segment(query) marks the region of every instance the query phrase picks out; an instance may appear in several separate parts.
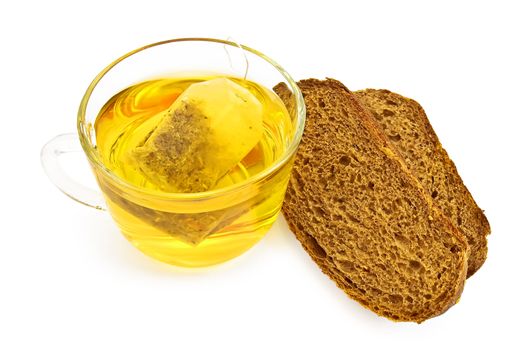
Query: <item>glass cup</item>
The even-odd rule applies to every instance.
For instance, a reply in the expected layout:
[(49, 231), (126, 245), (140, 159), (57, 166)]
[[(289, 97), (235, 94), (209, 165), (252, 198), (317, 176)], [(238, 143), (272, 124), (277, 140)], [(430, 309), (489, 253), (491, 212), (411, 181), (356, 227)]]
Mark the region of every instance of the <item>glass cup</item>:
[[(243, 253), (259, 241), (269, 229), (276, 219), (282, 204), (294, 157), (302, 135), (305, 119), (305, 106), (300, 90), (286, 71), (274, 61), (258, 51), (231, 41), (206, 38), (181, 38), (154, 43), (135, 50), (117, 59), (98, 74), (89, 86), (80, 104), (77, 120), (78, 134), (65, 134), (55, 137), (43, 147), (41, 156), (44, 169), (53, 183), (67, 195), (78, 202), (103, 211), (108, 210), (125, 237), (143, 253), (158, 260), (175, 265), (193, 267), (213, 265), (233, 258)], [(291, 119), (292, 131), (285, 150), (277, 160), (261, 172), (241, 182), (227, 187), (199, 193), (168, 193), (147, 191), (143, 188), (135, 186), (116, 175), (103, 164), (98, 153), (94, 124), (99, 112), (106, 102), (117, 93), (136, 83), (156, 77), (172, 76), (176, 73), (192, 76), (192, 72), (209, 72), (213, 75), (244, 77), (270, 89), (280, 82), (285, 84), (290, 93), (285, 104)], [(89, 189), (67, 176), (60, 165), (59, 159), (62, 154), (81, 151), (85, 153), (101, 191)], [(180, 234), (197, 234), (207, 237), (198, 244), (192, 244), (178, 239), (175, 230)]]

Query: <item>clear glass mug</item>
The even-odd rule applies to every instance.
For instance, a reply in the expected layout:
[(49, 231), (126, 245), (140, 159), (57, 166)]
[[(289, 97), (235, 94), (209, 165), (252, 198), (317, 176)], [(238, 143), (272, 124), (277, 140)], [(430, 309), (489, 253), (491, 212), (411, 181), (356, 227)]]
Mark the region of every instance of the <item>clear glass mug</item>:
[[(59, 135), (47, 143), (42, 150), (42, 164), (51, 181), (64, 193), (78, 202), (100, 210), (108, 209), (124, 236), (143, 253), (158, 260), (175, 265), (193, 267), (213, 265), (233, 258), (248, 250), (262, 238), (276, 219), (282, 204), (294, 157), (302, 135), (305, 119), (305, 106), (300, 90), (286, 71), (274, 61), (258, 51), (230, 41), (206, 38), (182, 38), (155, 43), (139, 48), (117, 59), (98, 74), (89, 86), (80, 104), (77, 120), (78, 135), (70, 134)], [(117, 93), (134, 84), (152, 78), (172, 75), (176, 72), (187, 74), (194, 72), (210, 72), (215, 75), (244, 77), (270, 89), (280, 82), (284, 83), (290, 92), (286, 105), (292, 124), (292, 132), (285, 150), (273, 164), (253, 177), (228, 187), (197, 193), (152, 193), (127, 182), (110, 171), (102, 162), (98, 154), (94, 124), (98, 114), (105, 103)], [(86, 155), (101, 192), (87, 188), (67, 176), (60, 166), (59, 157), (63, 154), (82, 151)], [(170, 230), (206, 230), (207, 239), (196, 245), (189, 244), (176, 239)]]

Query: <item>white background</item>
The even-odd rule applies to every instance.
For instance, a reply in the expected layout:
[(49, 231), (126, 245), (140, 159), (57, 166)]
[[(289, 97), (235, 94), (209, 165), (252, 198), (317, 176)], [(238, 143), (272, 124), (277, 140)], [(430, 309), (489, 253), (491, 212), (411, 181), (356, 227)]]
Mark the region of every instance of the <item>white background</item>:
[[(336, 2), (325, 0), (293, 2), (165, 1), (6, 1), (0, 5), (1, 186), (0, 267), (0, 349), (216, 349), (405, 348), (524, 348), (524, 280), (526, 233), (525, 151), (526, 101), (525, 9), (522, 1), (434, 1), (374, 1)], [(108, 215), (77, 204), (56, 190), (41, 170), (39, 155), (41, 145), (58, 133), (75, 131), (76, 108), (89, 81), (108, 63), (129, 50), (154, 41), (183, 36), (232, 37), (269, 55), (283, 65), (296, 79), (327, 76), (341, 79), (350, 89), (387, 88), (418, 100), (425, 108), (434, 127), (479, 205), (485, 210), (492, 227), (487, 262), (477, 274), (468, 280), (460, 302), (445, 314), (422, 324), (394, 323), (369, 312), (350, 299), (319, 271), (280, 219), (262, 242), (240, 258), (210, 269), (188, 270), (163, 265), (140, 254), (121, 236)]]

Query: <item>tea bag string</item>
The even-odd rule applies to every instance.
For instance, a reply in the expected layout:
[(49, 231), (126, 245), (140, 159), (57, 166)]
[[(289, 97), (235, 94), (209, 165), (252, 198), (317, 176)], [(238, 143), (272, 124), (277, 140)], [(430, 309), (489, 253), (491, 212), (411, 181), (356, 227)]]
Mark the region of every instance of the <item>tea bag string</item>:
[[(234, 39), (230, 36), (225, 40), (235, 44), (235, 45), (241, 52), (243, 56), (245, 63), (245, 69), (243, 79), (246, 80), (248, 73), (249, 65), (249, 61), (245, 51), (241, 45)], [(224, 49), (227, 55), (231, 69), (234, 71), (234, 67), (233, 64), (232, 59), (228, 50), (228, 47), (225, 43), (224, 48)]]

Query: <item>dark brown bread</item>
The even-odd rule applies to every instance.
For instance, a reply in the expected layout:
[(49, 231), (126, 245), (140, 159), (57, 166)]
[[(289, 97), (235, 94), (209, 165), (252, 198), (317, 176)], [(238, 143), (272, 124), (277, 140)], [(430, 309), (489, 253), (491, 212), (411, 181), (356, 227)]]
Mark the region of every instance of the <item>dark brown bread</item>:
[[(432, 199), (389, 144), (385, 136), (375, 124), (373, 118), (359, 103), (356, 97), (336, 80), (329, 79), (324, 81), (309, 79), (298, 83), (304, 96), (307, 109), (307, 118), (304, 135), (298, 151), (282, 211), (291, 229), (315, 262), (351, 297), (380, 315), (394, 320), (420, 322), (444, 312), (458, 300), (465, 281), (469, 248), (464, 237), (433, 203)], [(288, 92), (282, 84), (275, 89), (287, 104)]]
[(483, 212), (477, 205), (458, 173), (456, 167), (443, 148), (422, 107), (416, 101), (386, 90), (367, 89), (354, 93), (359, 97), (360, 103), (370, 111), (374, 116), (377, 123), (389, 139), (392, 146), (396, 148), (404, 159), (407, 166), (418, 178), (423, 186), (431, 196), (435, 203), (460, 230), (466, 238), (470, 247), (470, 255), (468, 261), (468, 277), (475, 273), (483, 264), (487, 255), (487, 241), (486, 237), (490, 232), (490, 227), (488, 221)]

